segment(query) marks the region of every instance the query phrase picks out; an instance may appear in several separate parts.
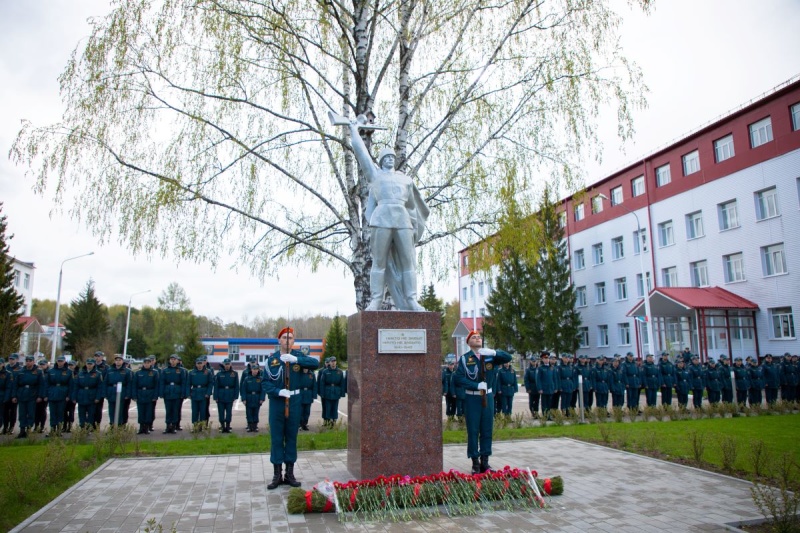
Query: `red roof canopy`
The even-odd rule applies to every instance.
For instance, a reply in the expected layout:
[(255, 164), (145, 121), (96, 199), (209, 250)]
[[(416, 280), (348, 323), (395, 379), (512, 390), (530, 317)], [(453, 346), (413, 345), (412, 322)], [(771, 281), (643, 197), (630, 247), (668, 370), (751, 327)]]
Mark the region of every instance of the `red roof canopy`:
[[(659, 287), (650, 292), (651, 307), (654, 299), (665, 298), (687, 309), (748, 309), (753, 310), (758, 309), (758, 305), (753, 302), (720, 287), (706, 287), (702, 288), (688, 287)], [(643, 314), (643, 300), (640, 300), (627, 315), (631, 316)], [(654, 315), (659, 316), (655, 311)]]

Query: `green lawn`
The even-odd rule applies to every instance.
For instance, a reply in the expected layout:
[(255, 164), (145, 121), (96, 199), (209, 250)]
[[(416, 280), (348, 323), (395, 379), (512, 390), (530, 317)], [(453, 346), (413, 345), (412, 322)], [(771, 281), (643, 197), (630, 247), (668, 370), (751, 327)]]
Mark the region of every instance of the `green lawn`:
[[(751, 457), (754, 442), (761, 442), (770, 459), (769, 465), (776, 465), (775, 459), (787, 458), (791, 461), (790, 476), (793, 483), (800, 483), (800, 447), (796, 444), (800, 431), (800, 414), (733, 418), (719, 418), (658, 422), (610, 423), (563, 426), (500, 428), (495, 430), (495, 440), (514, 440), (540, 438), (567, 437), (608, 445), (634, 452), (648, 454), (719, 471), (723, 471), (723, 443), (736, 452), (736, 459), (728, 473), (747, 478), (752, 476), (754, 463)], [(263, 434), (256, 436), (216, 435), (206, 438), (172, 441), (131, 440), (121, 443), (105, 436), (98, 441), (85, 444), (64, 444), (60, 442), (24, 442), (9, 440), (0, 445), (0, 501), (8, 503), (0, 515), (0, 530), (11, 529), (96, 468), (110, 456), (170, 456), (269, 453), (269, 435)], [(322, 433), (303, 433), (298, 436), (299, 450), (344, 449), (347, 444), (346, 431), (329, 431)], [(444, 430), (443, 439), (445, 444), (466, 442), (465, 430)], [(699, 463), (694, 461), (695, 453), (692, 442), (701, 439), (705, 446)], [(765, 472), (775, 478), (781, 477), (777, 470), (765, 468)]]

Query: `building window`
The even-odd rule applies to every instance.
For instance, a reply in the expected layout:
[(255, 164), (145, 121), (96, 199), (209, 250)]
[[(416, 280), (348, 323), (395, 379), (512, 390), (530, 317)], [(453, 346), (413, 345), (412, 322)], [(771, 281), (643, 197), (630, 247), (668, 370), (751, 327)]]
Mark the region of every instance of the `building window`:
[(756, 216), (758, 220), (763, 220), (781, 215), (780, 214), (777, 197), (777, 191), (775, 187), (764, 190), (755, 193)]
[(723, 256), (723, 260), (725, 273), (725, 282), (729, 283), (743, 281), (745, 280), (745, 275), (743, 261), (743, 253), (737, 253)]
[(462, 292), (462, 300), (466, 301), (468, 296), (467, 287), (463, 287)]
[(596, 305), (599, 304), (605, 304), (606, 302), (605, 282), (595, 283), (595, 301)]
[(14, 284), (15, 288), (20, 286), (21, 274), (20, 270), (15, 269), (14, 272)]
[(735, 154), (734, 150), (733, 135), (731, 134), (715, 141), (714, 142), (715, 158), (717, 163), (732, 158)]
[(603, 249), (603, 243), (597, 243), (592, 246), (593, 256), (593, 263), (595, 266), (604, 264)]
[[(640, 298), (644, 296), (644, 292), (642, 280), (642, 274), (636, 274), (637, 286), (637, 296)], [(652, 289), (650, 272), (646, 272), (647, 280), (647, 284), (648, 294)]]
[(485, 286), (484, 282), (482, 281), (480, 281), (478, 285), (479, 289), (479, 296), (484, 296)]
[(587, 301), (586, 288), (585, 286), (581, 286), (576, 288), (576, 307), (587, 307)]
[(645, 191), (645, 187), (644, 176), (640, 176), (631, 180), (631, 185), (632, 197), (636, 197), (642, 195)]
[(664, 247), (669, 246), (674, 244), (674, 239), (673, 224), (671, 220), (658, 224), (659, 237), (659, 241), (660, 247)]
[(25, 273), (24, 276), (23, 286), (26, 290), (30, 288), (30, 275), (29, 273)]
[(678, 279), (677, 268), (673, 266), (662, 269), (662, 284), (666, 287), (674, 287), (678, 286)]
[(591, 208), (593, 214), (597, 214), (603, 210), (603, 199), (599, 196), (594, 196), (591, 200)]
[(623, 238), (624, 237), (620, 236), (612, 239), (612, 259), (615, 260), (620, 259), (624, 257), (624, 251)]
[(736, 199), (725, 203), (718, 204), (719, 224), (721, 231), (727, 230), (739, 227), (738, 213)]
[(622, 277), (624, 278), (619, 278), (615, 279), (615, 288), (616, 300), (620, 301), (623, 300), (627, 300), (628, 296), (627, 295), (627, 285), (626, 278)]
[(773, 140), (771, 121), (771, 117), (768, 117), (752, 124), (749, 127), (751, 145), (752, 149), (757, 147)]
[(791, 307), (784, 307), (782, 308), (774, 308), (770, 309), (770, 313), (772, 324), (773, 339), (795, 339), (795, 330), (792, 309)]
[(566, 217), (566, 213), (562, 211), (558, 215), (558, 219), (559, 227), (561, 228), (565, 228), (566, 226), (567, 221)]
[(623, 201), (623, 191), (622, 186), (618, 186), (610, 190), (611, 194), (610, 199), (612, 207), (613, 206), (621, 204)]
[(468, 267), (468, 263), (469, 263), (467, 254), (464, 254), (462, 257), (462, 265), (464, 268)]
[(485, 308), (480, 308), (479, 311), (479, 316), (481, 317), (485, 317)]
[(686, 220), (687, 238), (688, 240), (699, 238), (704, 236), (704, 232), (702, 216), (702, 211), (691, 213), (686, 215)]
[(473, 282), (470, 286), (470, 299), (474, 300), (475, 298), (475, 286)]
[(689, 153), (682, 156), (683, 170), (684, 177), (694, 173), (698, 172), (700, 169), (699, 157), (699, 153), (696, 149), (695, 151)]
[(644, 251), (647, 252), (646, 235), (645, 229), (640, 232), (642, 233), (633, 232), (633, 247), (634, 255), (639, 255), (641, 249), (642, 241), (644, 241)]
[(579, 249), (574, 252), (574, 270), (581, 270), (585, 268), (585, 255), (583, 249)]
[(762, 265), (764, 276), (772, 276), (787, 273), (787, 270), (783, 243), (779, 243), (761, 248)]
[(608, 325), (598, 325), (598, 347), (608, 347)]
[(795, 131), (800, 130), (800, 102), (790, 107), (792, 126), (792, 130)]
[(583, 219), (584, 217), (584, 204), (580, 203), (574, 206), (574, 215), (575, 221), (579, 221)]
[(619, 346), (628, 346), (631, 344), (631, 340), (630, 323), (618, 323), (618, 328)]
[(655, 172), (656, 178), (656, 186), (661, 187), (671, 182), (671, 175), (669, 163), (660, 167), (656, 168)]
[(705, 287), (709, 285), (708, 280), (708, 274), (707, 261), (705, 260), (690, 263), (690, 267), (693, 287)]
[(462, 317), (464, 318), (468, 318), (469, 315), (467, 311), (465, 311), (462, 313)]
[(589, 336), (588, 327), (579, 327), (578, 333), (579, 347), (584, 348), (589, 347)]

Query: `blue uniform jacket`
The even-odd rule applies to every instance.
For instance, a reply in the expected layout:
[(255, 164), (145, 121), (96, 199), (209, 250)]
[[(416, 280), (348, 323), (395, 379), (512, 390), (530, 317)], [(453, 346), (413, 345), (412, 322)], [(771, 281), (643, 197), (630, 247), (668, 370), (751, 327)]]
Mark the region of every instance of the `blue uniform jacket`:
[(500, 366), (505, 363), (511, 361), (511, 355), (505, 351), (497, 350), (495, 356), (483, 356), (479, 359), (474, 352), (470, 350), (460, 357), (454, 373), (454, 380), (457, 385), (464, 388), (467, 391), (477, 391), (480, 380), (480, 367), (481, 359), (484, 366), (484, 380), (487, 384), (488, 389), (486, 393), (493, 393), (493, 387), (497, 380), (497, 376)]
[(750, 380), (750, 388), (757, 389), (764, 389), (764, 380), (762, 371), (762, 367), (751, 365), (748, 371), (749, 376)]
[(644, 387), (650, 389), (658, 389), (661, 385), (661, 373), (658, 367), (652, 362), (645, 362), (643, 366), (643, 377)]
[(564, 393), (571, 393), (577, 390), (577, 376), (573, 365), (569, 364), (562, 364), (556, 367), (557, 383), (558, 390)]
[(719, 369), (716, 365), (710, 366), (705, 370), (704, 377), (704, 381), (705, 385), (710, 391), (714, 391), (718, 392), (722, 390), (722, 382)]
[(610, 369), (611, 374), (610, 391), (613, 394), (624, 394), (626, 387), (625, 379), (622, 367), (618, 365), (615, 369), (612, 364), (612, 366)]
[(442, 394), (445, 396), (455, 396), (455, 391), (451, 389), (451, 379), (454, 372), (447, 367), (442, 369), (442, 375), (441, 379), (442, 383)]
[(629, 361), (625, 360), (620, 366), (622, 370), (623, 377), (626, 387), (633, 388), (641, 388), (641, 378), (640, 373), (635, 361)]
[[(276, 351), (267, 359), (265, 371), (266, 394), (272, 400), (284, 401), (284, 399), (278, 395), (280, 390), (286, 388), (285, 383), (287, 364), (280, 361), (280, 352)], [(319, 367), (319, 362), (314, 358), (304, 355), (300, 350), (291, 350), (291, 354), (297, 357), (297, 362), (288, 364), (289, 385), (288, 390), (293, 391), (299, 391), (303, 384), (302, 369), (315, 370)], [(298, 393), (291, 397), (290, 404), (300, 400)]]
[(611, 390), (611, 386), (613, 379), (612, 370), (604, 365), (595, 367), (593, 378), (594, 388), (597, 394), (608, 394)]
[(675, 367), (672, 362), (666, 361), (662, 361), (659, 365), (661, 383), (663, 387), (672, 388), (675, 384)]
[(185, 371), (180, 366), (173, 367), (169, 366), (160, 372), (159, 389), (159, 396), (167, 400), (180, 400), (188, 397), (188, 380)]
[(262, 403), (265, 399), (266, 394), (265, 385), (265, 378), (259, 373), (254, 376), (251, 374), (246, 376), (242, 382), (240, 388), (241, 400), (248, 403), (246, 405), (253, 406), (253, 402)]
[(762, 370), (764, 385), (765, 388), (778, 388), (780, 384), (780, 367), (773, 363), (769, 363), (765, 362), (762, 366)]
[(718, 368), (719, 375), (721, 382), (721, 386), (722, 390), (732, 390), (732, 386), (730, 374), (732, 369), (730, 365), (719, 363)]
[(538, 388), (536, 378), (538, 368), (533, 366), (534, 365), (529, 365), (526, 370), (524, 376), (523, 382), (526, 390), (529, 394), (531, 393), (538, 394)]
[(306, 368), (302, 368), (301, 373), (301, 400), (303, 404), (311, 404), (317, 396), (316, 376), (313, 370)]
[(594, 389), (593, 376), (594, 368), (588, 364), (580, 364), (574, 366), (576, 387), (577, 389), (578, 381), (578, 376), (582, 376), (582, 387), (584, 394), (589, 392)]
[(65, 401), (72, 391), (72, 381), (73, 373), (66, 365), (62, 368), (54, 367), (48, 370), (44, 375), (46, 392), (45, 395), (49, 400), (54, 402)]
[(151, 402), (157, 400), (158, 396), (159, 379), (159, 375), (158, 371), (152, 368), (148, 369), (141, 368), (133, 374), (131, 398), (138, 402)]
[(11, 400), (13, 389), (14, 383), (14, 377), (15, 377), (13, 373), (4, 369), (0, 371), (0, 402), (5, 402)]
[(734, 365), (733, 368), (735, 383), (737, 391), (749, 390), (750, 386), (750, 380), (748, 370), (745, 366)]
[(345, 396), (347, 383), (345, 373), (339, 368), (333, 369), (329, 368), (325, 368), (318, 373), (317, 383), (319, 396), (324, 399), (331, 400), (335, 400)]
[(235, 401), (239, 396), (239, 377), (236, 371), (232, 369), (228, 371), (222, 369), (215, 376), (215, 384), (213, 394), (214, 400), (218, 402), (231, 403)]
[(701, 389), (705, 387), (704, 378), (704, 370), (702, 366), (698, 364), (692, 364), (687, 369), (689, 373), (690, 379), (690, 389)]
[(558, 381), (556, 369), (552, 366), (548, 365), (542, 365), (538, 367), (536, 375), (536, 382), (539, 391), (543, 394), (554, 394), (558, 389)]
[(44, 397), (44, 382), (42, 374), (39, 369), (35, 367), (29, 370), (25, 367), (21, 367), (23, 368), (16, 374), (14, 382), (15, 388), (14, 396), (20, 401), (29, 401)]
[(691, 381), (692, 377), (689, 369), (684, 366), (683, 368), (675, 367), (675, 388), (676, 392), (683, 394), (687, 394), (691, 388)]
[(205, 368), (199, 370), (195, 368), (190, 372), (188, 377), (189, 387), (189, 395), (192, 400), (204, 400), (206, 397), (211, 398), (213, 391), (213, 374), (209, 369)]
[(77, 379), (73, 379), (73, 394), (71, 395), (79, 405), (93, 404), (95, 400), (103, 398), (103, 381), (102, 374), (94, 369), (90, 372), (85, 368), (79, 372)]
[(131, 389), (133, 378), (131, 370), (124, 366), (117, 368), (114, 364), (106, 370), (108, 371), (104, 374), (105, 396), (109, 401), (116, 401), (116, 389), (117, 383), (122, 383), (121, 399), (126, 399), (131, 397)]
[(512, 369), (503, 367), (499, 370), (498, 377), (498, 387), (500, 390), (500, 394), (507, 396), (513, 396), (518, 390), (518, 386), (516, 372)]

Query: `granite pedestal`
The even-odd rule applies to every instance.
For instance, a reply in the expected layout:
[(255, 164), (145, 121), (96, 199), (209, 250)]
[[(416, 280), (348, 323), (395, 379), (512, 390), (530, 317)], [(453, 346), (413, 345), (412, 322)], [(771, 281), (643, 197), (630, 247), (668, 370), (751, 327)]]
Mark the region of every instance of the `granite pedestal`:
[[(442, 449), (441, 315), (432, 312), (384, 311), (366, 311), (350, 316), (348, 320), (348, 469), (355, 479), (368, 479), (383, 475), (421, 475), (440, 472), (443, 466)], [(403, 354), (379, 353), (378, 336), (381, 329), (426, 330), (427, 353)]]

